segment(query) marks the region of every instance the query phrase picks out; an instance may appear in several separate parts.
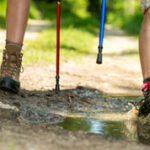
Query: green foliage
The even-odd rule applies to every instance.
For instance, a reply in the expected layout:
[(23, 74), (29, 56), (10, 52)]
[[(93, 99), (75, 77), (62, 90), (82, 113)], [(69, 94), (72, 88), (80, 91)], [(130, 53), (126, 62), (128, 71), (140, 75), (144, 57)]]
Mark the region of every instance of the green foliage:
[[(139, 0), (107, 0), (107, 11), (106, 22), (115, 26), (120, 27), (129, 33), (133, 35), (138, 35), (139, 33), (140, 28), (142, 20), (142, 14), (139, 7)], [(68, 18), (71, 22), (74, 18), (77, 22), (79, 17), (80, 18), (84, 18), (86, 20), (91, 21), (86, 18), (88, 18), (92, 20), (91, 16), (96, 16), (96, 19), (97, 17), (99, 22), (100, 10), (100, 4), (101, 0), (63, 0), (61, 6), (62, 4), (62, 15), (61, 13), (62, 18)], [(55, 20), (56, 18), (56, 0), (32, 0), (31, 2), (30, 17), (32, 19), (42, 19)], [(1, 0), (0, 3), (0, 28), (5, 28), (5, 16), (6, 4), (6, 0)], [(93, 28), (95, 27), (94, 25)]]
[(41, 19), (41, 12), (39, 11), (35, 2), (31, 1), (31, 5), (30, 10), (29, 18), (34, 19)]
[(124, 22), (125, 23), (121, 26), (123, 30), (124, 29), (128, 33), (131, 35), (133, 35), (138, 36), (139, 34), (142, 21), (143, 17), (141, 14), (141, 11), (140, 13), (136, 13), (133, 15), (127, 18), (128, 17), (125, 17)]
[[(138, 35), (139, 33), (140, 28), (143, 16), (139, 7), (139, 0), (107, 0), (107, 10), (106, 23), (111, 24), (117, 27), (119, 27), (123, 29), (127, 32), (132, 35)], [(62, 3), (62, 12), (61, 17), (64, 18), (70, 18), (68, 20), (76, 19), (76, 15), (77, 16), (81, 18), (85, 18), (86, 17), (92, 19), (95, 17), (97, 18), (97, 21), (99, 21), (100, 11), (100, 2), (102, 1), (84, 0), (75, 0), (77, 1), (71, 0), (63, 0)], [(41, 1), (37, 3), (37, 5), (42, 15), (42, 18), (45, 19), (56, 19), (56, 4), (54, 3), (52, 3), (48, 5), (47, 4), (45, 1)], [(55, 12), (54, 14), (49, 12)], [(93, 16), (92, 17), (92, 18), (89, 17)], [(94, 25), (93, 28), (95, 27)]]
[[(88, 16), (90, 15), (87, 11), (87, 7), (88, 5), (87, 0), (82, 0), (84, 1), (78, 0), (76, 0), (74, 3), (74, 0), (65, 0), (61, 2), (61, 17), (64, 18), (64, 17), (67, 18), (74, 17), (71, 15), (77, 15), (75, 16), (83, 17), (83, 18)], [(36, 4), (38, 8), (41, 13), (41, 19), (56, 20), (56, 4), (55, 2), (53, 3), (48, 4), (48, 3), (44, 1), (41, 1), (37, 3)]]
[(139, 33), (140, 28), (142, 21), (143, 16), (142, 15), (141, 11), (139, 7), (139, 0), (108, 0), (107, 3), (107, 23), (108, 23), (121, 28), (128, 32), (129, 34), (134, 35), (138, 35)]
[(100, 4), (101, 4), (99, 0), (89, 0), (88, 9), (88, 10), (92, 15), (97, 17), (98, 19), (100, 16), (100, 11), (101, 9)]
[(5, 0), (1, 0), (0, 3), (0, 29), (3, 28), (5, 28), (5, 15), (6, 5)]

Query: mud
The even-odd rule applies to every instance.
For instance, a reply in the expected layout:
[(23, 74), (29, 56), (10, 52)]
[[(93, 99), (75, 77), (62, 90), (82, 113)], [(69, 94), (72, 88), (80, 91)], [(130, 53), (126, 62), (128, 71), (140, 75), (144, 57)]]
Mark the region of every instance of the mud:
[[(101, 148), (106, 149), (136, 149), (134, 150), (143, 149), (149, 149), (149, 147), (139, 144), (133, 142), (133, 140), (137, 142), (137, 138), (135, 134), (137, 130), (136, 129), (132, 129), (133, 134), (127, 135), (128, 138), (124, 138), (125, 136), (122, 132), (122, 127), (125, 125), (121, 121), (127, 119), (126, 121), (128, 122), (135, 119), (134, 117), (130, 118), (131, 119), (125, 117), (126, 113), (132, 108), (127, 104), (132, 100), (123, 97), (113, 98), (106, 95), (102, 93), (96, 89), (85, 88), (80, 86), (75, 89), (66, 90), (62, 90), (58, 96), (55, 92), (51, 90), (41, 91), (30, 91), (22, 89), (18, 95), (16, 95), (4, 92), (0, 92), (0, 136), (0, 146), (2, 149), (23, 150), (34, 149), (38, 150), (55, 149), (53, 150), (62, 149), (97, 149)], [(77, 121), (83, 126), (76, 130), (66, 129), (66, 130), (61, 127), (62, 122), (66, 120), (66, 114), (77, 114), (76, 116), (72, 116), (72, 118), (94, 118), (96, 122), (102, 120), (101, 115), (104, 114), (104, 120), (108, 120), (112, 118), (112, 112), (114, 117), (113, 122), (109, 121), (110, 125), (118, 128), (121, 132), (114, 130), (106, 135), (101, 132), (98, 133), (85, 131), (81, 128), (86, 128), (87, 124), (85, 123), (87, 122)], [(124, 107), (123, 113), (124, 119), (117, 117), (120, 113), (124, 105), (129, 107)], [(71, 127), (72, 125), (75, 126), (75, 123), (71, 124), (71, 121), (67, 126)], [(115, 121), (120, 121), (120, 122), (117, 126)], [(136, 124), (132, 124), (132, 127), (137, 127)], [(113, 128), (109, 128), (107, 131), (111, 130)], [(131, 128), (129, 125), (130, 132)], [(123, 100), (125, 102), (122, 104)], [(125, 133), (130, 133), (125, 131)], [(106, 114), (106, 112), (110, 114)], [(96, 125), (96, 123), (92, 122)]]

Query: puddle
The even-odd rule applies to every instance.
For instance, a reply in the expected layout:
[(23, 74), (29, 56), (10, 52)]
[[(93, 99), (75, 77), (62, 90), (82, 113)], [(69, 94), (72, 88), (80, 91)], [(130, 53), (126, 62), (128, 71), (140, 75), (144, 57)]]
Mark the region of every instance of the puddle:
[(60, 126), (67, 130), (74, 131), (84, 131), (88, 133), (99, 134), (111, 139), (124, 140), (128, 141), (133, 142), (141, 143), (146, 145), (150, 145), (150, 115), (146, 118), (142, 118), (137, 121), (133, 120), (123, 121), (117, 121), (101, 120), (89, 118), (70, 118), (68, 117), (63, 120), (63, 122), (57, 124)]
[(100, 101), (105, 103), (106, 105), (101, 106), (101, 110), (94, 113), (93, 112), (83, 113), (73, 113), (62, 115), (66, 118), (60, 123), (58, 123), (58, 125), (67, 130), (74, 131), (84, 131), (88, 133), (99, 134), (104, 136), (105, 137), (120, 140), (125, 140), (135, 142), (143, 142), (140, 140), (138, 127), (137, 124), (137, 112), (133, 106), (133, 110), (131, 105), (128, 105), (130, 101), (136, 102), (142, 99), (140, 98), (142, 97), (132, 96), (127, 96), (125, 97), (121, 96), (117, 97), (105, 95), (96, 90), (90, 91), (92, 90), (85, 90), (81, 88), (78, 90), (74, 91), (74, 94), (83, 97), (100, 99)]
[(104, 95), (96, 90), (90, 90), (80, 89), (73, 92), (78, 96), (73, 96), (69, 99), (69, 103), (71, 100), (71, 105), (67, 103), (60, 98), (60, 100), (55, 100), (49, 101), (50, 105), (38, 104), (31, 103), (27, 102), (22, 102), (21, 109), (21, 116), (31, 123), (44, 123), (57, 124), (67, 130), (74, 131), (84, 131), (88, 133), (100, 134), (106, 137), (113, 138), (120, 140), (125, 140), (138, 142), (139, 140), (138, 138), (136, 120), (137, 116), (136, 112), (128, 103), (133, 100), (134, 102), (141, 99), (141, 97), (112, 97)]
[(84, 131), (90, 133), (98, 134), (102, 135), (106, 137), (113, 138), (120, 140), (135, 141), (137, 142), (138, 141), (137, 130), (135, 121), (125, 121), (127, 122), (121, 121), (116, 121), (100, 120), (88, 118), (68, 118), (70, 117), (66, 118), (65, 117), (64, 121), (58, 124), (60, 126), (67, 130), (74, 131)]
[(90, 114), (88, 113), (74, 113), (62, 115), (66, 118), (60, 123), (58, 123), (58, 126), (70, 131), (84, 131), (88, 133), (99, 134), (105, 137), (112, 139), (120, 140), (124, 140), (132, 142), (142, 143), (143, 144), (150, 145), (150, 115), (149, 115), (145, 118), (137, 118), (137, 111), (135, 111), (134, 108), (129, 111), (130, 112), (122, 113), (103, 112)]

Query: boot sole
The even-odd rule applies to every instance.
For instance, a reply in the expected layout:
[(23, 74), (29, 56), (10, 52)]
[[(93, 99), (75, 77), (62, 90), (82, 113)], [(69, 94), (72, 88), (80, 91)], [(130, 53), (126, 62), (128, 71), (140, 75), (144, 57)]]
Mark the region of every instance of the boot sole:
[(7, 77), (3, 77), (5, 78), (0, 78), (0, 90), (1, 90), (13, 93), (18, 93), (20, 88), (20, 83), (16, 81), (11, 78)]

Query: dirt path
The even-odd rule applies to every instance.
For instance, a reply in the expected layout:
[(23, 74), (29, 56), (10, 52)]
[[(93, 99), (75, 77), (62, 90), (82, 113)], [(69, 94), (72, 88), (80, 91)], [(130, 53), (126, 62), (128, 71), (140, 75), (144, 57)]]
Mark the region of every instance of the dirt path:
[[(37, 37), (39, 33), (39, 32), (43, 30), (51, 25), (51, 22), (50, 21), (36, 20), (30, 20), (27, 27), (27, 31), (25, 35), (25, 39), (33, 39)], [(0, 30), (0, 49), (3, 49), (5, 44), (6, 35), (6, 31), (4, 30)]]
[[(93, 54), (85, 58), (80, 64), (72, 61), (67, 62), (61, 64), (61, 83), (62, 89), (71, 88), (75, 88), (78, 86), (83, 86), (88, 87), (95, 88), (105, 93), (116, 95), (141, 95), (141, 88), (142, 80), (140, 64), (138, 56), (138, 39), (134, 37), (130, 37), (121, 30), (116, 28), (112, 28), (110, 25), (106, 25), (105, 37), (104, 42), (104, 50), (103, 65), (96, 65), (95, 61), (97, 53), (97, 45), (93, 50)], [(37, 65), (26, 68), (24, 74), (22, 74), (22, 79), (26, 78), (24, 83), (28, 85), (28, 81), (32, 83), (34, 89), (39, 89), (38, 85), (35, 88), (36, 82), (42, 79), (40, 78), (44, 78), (46, 79), (39, 83), (42, 87), (47, 89), (51, 88), (51, 89), (55, 87), (55, 66), (51, 65), (38, 68), (40, 67), (35, 66)], [(37, 33), (50, 24), (50, 22), (33, 21), (29, 24), (26, 38), (34, 38), (32, 33), (39, 34)], [(33, 79), (27, 79), (27, 75), (29, 71), (33, 67), (34, 67), (32, 75), (33, 75)], [(42, 77), (38, 77), (35, 73), (35, 70), (37, 70), (36, 72), (42, 72)], [(95, 46), (98, 43), (98, 39), (95, 39)], [(25, 86), (23, 81), (22, 83), (23, 87)]]
[[(137, 57), (131, 57), (132, 55), (137, 54), (137, 39), (126, 35), (120, 30), (111, 28), (110, 26), (106, 26), (106, 35), (104, 43), (104, 64), (99, 66), (95, 64), (97, 48), (93, 49), (93, 54), (85, 58), (81, 63), (77, 63), (70, 61), (61, 64), (61, 92), (58, 96), (53, 90), (55, 86), (55, 65), (45, 65), (37, 64), (26, 67), (24, 72), (21, 76), (22, 89), (18, 95), (16, 95), (0, 92), (0, 146), (2, 149), (21, 150), (31, 150), (29, 149), (42, 150), (52, 149), (56, 150), (63, 149), (67, 150), (72, 149), (90, 149), (88, 150), (99, 149), (114, 150), (118, 149), (127, 150), (131, 149), (136, 150), (146, 150), (150, 148), (144, 145), (122, 140), (117, 140), (110, 137), (103, 137), (102, 135), (92, 134), (81, 131), (74, 132), (65, 130), (61, 127), (55, 125), (63, 121), (65, 116), (64, 114), (81, 113), (81, 115), (86, 114), (96, 114), (97, 119), (99, 114), (105, 113), (115, 113), (126, 112), (132, 108), (125, 108), (130, 100), (123, 98), (112, 98), (107, 95), (141, 95), (140, 88), (142, 81), (140, 69), (139, 60)], [(136, 133), (137, 138), (142, 139), (135, 124), (131, 127), (135, 127), (134, 134)], [(36, 23), (34, 24), (28, 29), (29, 33), (34, 30), (41, 30), (41, 28), (35, 29)], [(126, 122), (126, 127), (131, 128), (130, 120)], [(113, 116), (108, 114), (106, 117), (108, 118)], [(46, 26), (50, 23), (42, 23)], [(30, 38), (35, 38), (37, 34), (35, 31), (35, 36)], [(128, 119), (132, 120), (133, 118)]]

